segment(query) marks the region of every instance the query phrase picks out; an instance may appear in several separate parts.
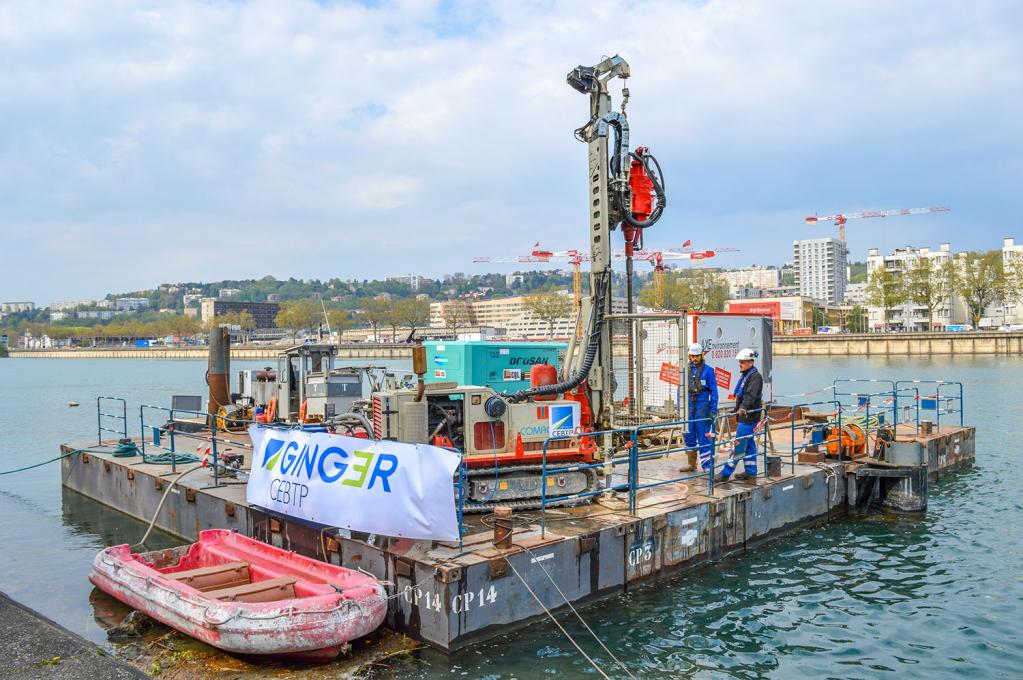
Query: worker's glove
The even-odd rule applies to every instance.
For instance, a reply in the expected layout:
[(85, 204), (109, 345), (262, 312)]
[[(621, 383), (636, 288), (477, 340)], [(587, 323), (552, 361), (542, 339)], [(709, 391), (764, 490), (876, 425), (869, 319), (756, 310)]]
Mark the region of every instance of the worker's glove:
[(748, 414), (747, 413), (746, 409), (742, 408), (741, 407), (738, 411), (738, 415), (742, 416), (746, 416)]

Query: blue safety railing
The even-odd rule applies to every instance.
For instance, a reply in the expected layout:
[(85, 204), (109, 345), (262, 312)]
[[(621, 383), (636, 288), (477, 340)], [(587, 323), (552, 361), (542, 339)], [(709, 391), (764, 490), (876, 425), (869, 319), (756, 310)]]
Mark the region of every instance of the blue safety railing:
[[(140, 438), (143, 462), (157, 462), (171, 465), (171, 474), (177, 473), (177, 464), (188, 464), (201, 462), (208, 456), (206, 462), (211, 468), (213, 476), (213, 489), (222, 485), (220, 480), (222, 469), (226, 467), (221, 461), (222, 454), (235, 448), (251, 451), (252, 447), (249, 441), (231, 437), (232, 431), (224, 427), (227, 422), (245, 427), (256, 422), (251, 420), (213, 416), (205, 412), (170, 408), (144, 404), (139, 406)], [(196, 433), (180, 429), (175, 419), (180, 416), (190, 417), (203, 424), (204, 428)], [(191, 442), (199, 442), (194, 453), (180, 452), (181, 439)], [(159, 424), (147, 423), (147, 414), (160, 413)], [(203, 455), (199, 455), (199, 449), (207, 449)], [(151, 451), (155, 448), (161, 453), (155, 454)]]
[[(712, 431), (710, 464), (708, 469), (685, 475), (665, 479), (643, 482), (638, 468), (642, 461), (680, 452), (699, 451), (701, 446), (670, 447), (643, 453), (639, 453), (639, 437), (657, 430), (669, 430), (678, 431), (698, 422), (710, 422), (713, 427), (719, 420), (735, 416), (728, 414), (699, 419), (645, 425), (546, 438), (542, 447), (543, 454), (541, 488), (541, 536), (545, 536), (547, 506), (600, 495), (610, 492), (623, 491), (628, 492), (628, 508), (630, 514), (635, 514), (637, 507), (637, 495), (640, 490), (697, 479), (706, 479), (708, 495), (714, 495), (714, 478), (718, 469), (715, 457), (719, 450), (730, 450), (734, 452), (737, 443), (754, 438), (762, 438), (761, 452), (762, 464), (757, 467), (767, 476), (767, 449), (768, 423), (765, 408), (752, 412), (761, 414), (760, 426), (751, 434), (720, 441), (716, 426)], [(625, 434), (624, 454), (616, 454), (602, 461), (590, 463), (575, 463), (548, 468), (547, 451), (550, 442), (556, 441), (592, 438)], [(557, 496), (549, 501), (547, 497), (548, 475), (581, 471), (591, 469), (603, 469), (610, 472), (604, 486), (595, 490)], [(614, 482), (614, 467), (627, 466), (627, 473), (623, 482)], [(732, 459), (735, 464), (742, 462), (742, 458)]]
[[(942, 412), (949, 416), (959, 415), (959, 427), (964, 426), (964, 404), (963, 383), (958, 381), (922, 380), (903, 380), (896, 383), (898, 385), (912, 385), (917, 391), (917, 397), (918, 411), (935, 411), (935, 424), (940, 430)], [(931, 395), (920, 397), (919, 390), (921, 386), (926, 387), (933, 386), (935, 391)], [(941, 394), (943, 386), (946, 390), (945, 396)], [(949, 395), (948, 389), (954, 390), (953, 394)]]
[[(631, 465), (631, 454), (615, 455), (600, 462), (588, 463), (574, 463), (557, 467), (552, 470), (548, 468), (548, 444), (553, 441), (561, 441), (579, 439), (581, 443), (586, 438), (594, 439), (604, 436), (612, 436), (616, 434), (630, 434), (628, 449), (635, 449), (635, 437), (633, 429), (620, 428), (607, 430), (550, 437), (545, 439), (542, 446), (541, 507), (541, 535), (544, 536), (546, 523), (545, 510), (548, 503), (547, 498), (548, 474), (567, 473), (601, 468), (613, 471), (614, 466)], [(601, 495), (610, 491), (625, 490), (629, 488), (628, 484), (613, 485), (613, 473), (608, 477), (608, 486), (592, 491), (586, 491), (573, 494), (558, 495), (552, 502), (563, 503), (568, 501)]]
[[(842, 425), (857, 422), (862, 412), (865, 441), (889, 419), (893, 426), (911, 422), (919, 432), (921, 411), (933, 410), (938, 427), (942, 417), (958, 413), (960, 426), (964, 423), (963, 383), (951, 381), (842, 379), (834, 381), (831, 388), (833, 399), (773, 407), (788, 410), (788, 417), (770, 418), (767, 409), (760, 409), (760, 423), (751, 435), (721, 438), (720, 422), (736, 415), (728, 413), (697, 420), (658, 423), (546, 438), (542, 445), (541, 482), (541, 535), (546, 535), (546, 507), (614, 492), (628, 492), (628, 513), (636, 514), (638, 493), (645, 489), (695, 480), (706, 480), (707, 495), (714, 495), (715, 476), (721, 465), (716, 458), (723, 451), (730, 451), (733, 464), (742, 464), (742, 456), (735, 458), (735, 445), (745, 439), (760, 438), (757, 477), (768, 477), (768, 439), (771, 425), (790, 420), (790, 465), (794, 471), (798, 454), (812, 446), (836, 445), (839, 462), (847, 458)], [(205, 449), (213, 476), (212, 488), (221, 486), (222, 454), (231, 448), (252, 449), (250, 441), (232, 437), (226, 423), (246, 428), (250, 424), (283, 429), (309, 429), (309, 425), (275, 423), (271, 424), (145, 404), (139, 406), (140, 445), (143, 461), (169, 464), (172, 475), (179, 464), (201, 463), (203, 456), (181, 452), (181, 437)], [(700, 421), (711, 423), (711, 461), (708, 469), (665, 479), (644, 479), (640, 472), (640, 462), (675, 453), (700, 451), (701, 445), (674, 446), (675, 434), (670, 435), (665, 448), (640, 452), (640, 438), (660, 430), (684, 432)], [(596, 462), (548, 463), (548, 444), (564, 440), (595, 441), (603, 436), (619, 439), (618, 451), (608, 458)], [(597, 469), (608, 471), (602, 488), (548, 498), (548, 476)], [(97, 397), (97, 435), (101, 444), (103, 431), (128, 438), (127, 402), (122, 398)], [(467, 468), (463, 451), (451, 450), (463, 456), (453, 487), (456, 505), (460, 548), (462, 544), (464, 514), (474, 504), (466, 498)], [(175, 421), (178, 416), (191, 417), (203, 427), (195, 433), (177, 429)], [(813, 407), (826, 407), (827, 421), (806, 422), (806, 411)], [(869, 392), (854, 391), (850, 386), (859, 383), (871, 383), (883, 389)], [(921, 387), (935, 386), (931, 396), (920, 397)], [(626, 467), (623, 481), (615, 481), (615, 470)], [(153, 413), (160, 413), (159, 424), (153, 424)], [(121, 414), (114, 412), (119, 403)]]
[[(97, 424), (97, 443), (102, 445), (102, 432), (108, 432), (118, 434), (120, 438), (128, 439), (128, 431), (127, 404), (125, 399), (116, 397), (98, 396), (96, 400)], [(121, 414), (103, 412), (103, 408), (109, 408), (118, 402), (121, 407)], [(112, 429), (117, 423), (121, 423), (119, 429)]]
[[(801, 403), (790, 406), (790, 413), (788, 417), (790, 424), (790, 464), (794, 472), (798, 454), (808, 449), (812, 446), (818, 447), (836, 443), (839, 460), (843, 460), (844, 450), (842, 443), (842, 403), (837, 399)], [(809, 422), (805, 420), (806, 408), (824, 406), (829, 407), (829, 419), (822, 422)], [(834, 439), (827, 438), (824, 433), (832, 429), (836, 433)], [(800, 440), (797, 444), (797, 432), (801, 434)], [(796, 422), (802, 419), (803, 423), (798, 426)]]

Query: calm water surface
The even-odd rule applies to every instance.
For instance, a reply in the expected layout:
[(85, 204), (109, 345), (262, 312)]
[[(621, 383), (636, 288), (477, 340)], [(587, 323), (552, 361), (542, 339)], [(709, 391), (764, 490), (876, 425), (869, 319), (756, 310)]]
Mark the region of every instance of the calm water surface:
[[(878, 516), (799, 530), (756, 549), (585, 607), (581, 612), (609, 647), (640, 677), (779, 678), (968, 677), (1023, 678), (1023, 472), (1020, 468), (1022, 358), (944, 358), (934, 359), (781, 359), (775, 365), (775, 393), (786, 394), (808, 390), (842, 377), (944, 378), (966, 381), (967, 421), (978, 427), (977, 466), (932, 488), (928, 513), (918, 520)], [(92, 607), (86, 574), (96, 551), (105, 545), (137, 541), (145, 526), (74, 494), (61, 492), (57, 463), (16, 475), (0, 476), (0, 589), (98, 643), (106, 642)], [(125, 396), (131, 406), (168, 403), (170, 394), (203, 394), (204, 362), (116, 360), (0, 360), (0, 471), (56, 456), (60, 442), (88, 439), (95, 431), (95, 395)], [(598, 676), (551, 624), (544, 622), (448, 658), (428, 650), (378, 672), (378, 677), (447, 677), (530, 678), (545, 675)], [(567, 629), (614, 677), (622, 677), (581, 626), (562, 615)], [(264, 365), (260, 362), (234, 362), (233, 369)]]

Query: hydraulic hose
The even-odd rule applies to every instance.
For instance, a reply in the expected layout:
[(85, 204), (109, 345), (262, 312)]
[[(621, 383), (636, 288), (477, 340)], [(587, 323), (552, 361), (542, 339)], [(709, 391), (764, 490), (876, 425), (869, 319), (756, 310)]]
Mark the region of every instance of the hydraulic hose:
[(558, 383), (530, 388), (508, 395), (507, 400), (514, 403), (533, 397), (555, 395), (574, 389), (587, 377), (596, 357), (599, 347), (604, 314), (604, 307), (603, 303), (609, 283), (607, 274), (604, 274), (597, 288), (597, 295), (595, 299), (599, 301), (591, 318), (589, 337), (586, 352), (579, 369), (571, 378)]

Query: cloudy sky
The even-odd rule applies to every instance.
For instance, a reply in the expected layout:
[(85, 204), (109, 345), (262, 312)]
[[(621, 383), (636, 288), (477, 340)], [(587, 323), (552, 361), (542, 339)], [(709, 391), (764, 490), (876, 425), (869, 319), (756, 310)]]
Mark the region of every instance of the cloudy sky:
[(369, 278), (410, 273), (482, 272), (472, 256), (523, 253), (535, 241), (562, 248), (585, 246), (585, 149), (571, 134), (588, 117), (587, 99), (564, 84), (569, 69), (620, 52), (631, 64), (629, 115), (634, 143), (652, 148), (667, 178), (668, 210), (647, 244), (740, 247), (716, 264), (783, 263), (795, 238), (830, 235), (834, 228), (805, 226), (803, 216), (837, 211), (949, 205), (954, 212), (851, 223), (848, 233), (852, 256), (861, 260), (869, 246), (932, 245), (948, 239), (956, 249), (996, 248), (1004, 235), (1023, 237), (1023, 6), (1016, 2), (847, 1), (567, 2), (198, 2), (14, 2), (0, 2), (0, 238), (4, 257), (0, 299), (45, 302), (155, 286), (162, 282), (263, 276)]

